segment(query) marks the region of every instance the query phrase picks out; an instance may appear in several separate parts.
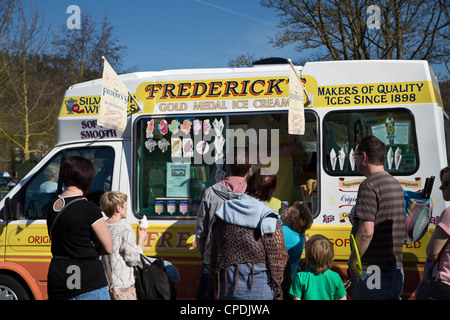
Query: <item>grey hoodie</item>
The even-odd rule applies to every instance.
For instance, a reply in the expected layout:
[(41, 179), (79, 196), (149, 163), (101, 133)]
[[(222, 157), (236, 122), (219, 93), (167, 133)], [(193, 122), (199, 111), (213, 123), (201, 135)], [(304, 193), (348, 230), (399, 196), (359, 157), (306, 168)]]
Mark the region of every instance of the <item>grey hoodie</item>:
[[(203, 263), (208, 264), (210, 263), (210, 250), (211, 230), (215, 213), (222, 205), (226, 201), (238, 198), (245, 190), (246, 185), (244, 177), (228, 177), (230, 178), (215, 184), (207, 189), (204, 194), (197, 214), (197, 221), (195, 233), (198, 250), (203, 255)], [(235, 190), (240, 191), (240, 192), (233, 191)]]

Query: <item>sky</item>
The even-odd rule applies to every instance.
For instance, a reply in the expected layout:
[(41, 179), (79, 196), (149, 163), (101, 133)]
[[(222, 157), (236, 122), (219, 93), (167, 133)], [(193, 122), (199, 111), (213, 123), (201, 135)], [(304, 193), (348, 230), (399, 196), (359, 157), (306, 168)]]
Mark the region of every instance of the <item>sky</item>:
[(93, 18), (102, 19), (106, 13), (111, 24), (115, 26), (118, 40), (127, 46), (126, 55), (123, 59), (123, 69), (135, 66), (138, 71), (155, 71), (171, 69), (227, 67), (229, 60), (246, 53), (254, 54), (256, 59), (277, 56), (294, 60), (301, 58), (294, 45), (281, 49), (274, 48), (269, 42), (269, 37), (273, 37), (281, 30), (277, 27), (279, 18), (273, 9), (262, 7), (259, 0), (136, 0), (111, 1), (99, 0), (24, 0), (25, 7), (28, 11), (31, 5), (35, 6), (56, 31), (62, 25), (64, 25), (72, 13), (65, 13), (70, 5), (77, 5), (82, 13), (89, 13)]
[[(56, 30), (64, 25), (73, 12), (67, 13), (67, 8), (71, 5), (77, 5), (82, 13), (87, 13), (100, 21), (106, 13), (111, 24), (115, 26), (118, 40), (127, 46), (121, 69), (128, 69), (134, 67), (136, 71), (156, 71), (174, 69), (228, 67), (228, 61), (242, 54), (252, 54), (257, 59), (271, 57), (282, 57), (295, 61), (304, 59), (293, 44), (283, 48), (275, 48), (268, 40), (282, 30), (278, 27), (280, 18), (274, 9), (262, 7), (259, 0), (94, 0), (24, 0), (25, 9), (37, 8), (51, 26)], [(432, 66), (438, 77), (444, 68)]]

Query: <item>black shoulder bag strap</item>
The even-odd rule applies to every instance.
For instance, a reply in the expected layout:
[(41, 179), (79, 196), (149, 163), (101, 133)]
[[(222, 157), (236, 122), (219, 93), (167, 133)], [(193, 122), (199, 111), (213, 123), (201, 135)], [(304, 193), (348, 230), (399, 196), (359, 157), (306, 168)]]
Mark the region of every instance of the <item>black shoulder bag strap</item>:
[(65, 209), (73, 203), (78, 201), (85, 200), (87, 201), (88, 200), (84, 197), (80, 198), (78, 198), (73, 200), (66, 204), (64, 206), (59, 212), (55, 219), (54, 220), (49, 230), (49, 235), (51, 241), (52, 238), (52, 231), (55, 224), (58, 218), (62, 213), (64, 210)]

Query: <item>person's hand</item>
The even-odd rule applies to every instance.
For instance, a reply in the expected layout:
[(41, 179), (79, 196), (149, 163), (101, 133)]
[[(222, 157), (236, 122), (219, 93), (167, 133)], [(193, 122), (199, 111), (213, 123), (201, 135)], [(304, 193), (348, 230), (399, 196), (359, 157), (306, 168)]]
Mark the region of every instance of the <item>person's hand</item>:
[(138, 246), (143, 247), (144, 242), (146, 241), (148, 237), (148, 233), (147, 229), (140, 230), (142, 229), (138, 228)]
[(347, 272), (349, 276), (349, 278), (344, 278), (343, 281), (344, 287), (347, 291), (350, 288), (351, 284), (350, 272), (348, 269)]

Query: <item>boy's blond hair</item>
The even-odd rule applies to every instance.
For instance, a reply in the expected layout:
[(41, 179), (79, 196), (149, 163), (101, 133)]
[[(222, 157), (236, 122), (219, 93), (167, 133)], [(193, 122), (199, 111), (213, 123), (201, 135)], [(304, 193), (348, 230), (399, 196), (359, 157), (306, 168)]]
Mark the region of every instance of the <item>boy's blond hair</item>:
[(326, 271), (331, 268), (334, 257), (334, 249), (332, 244), (329, 239), (322, 235), (316, 234), (309, 238), (305, 245), (305, 256), (307, 264), (312, 268), (313, 268), (316, 274), (320, 274)]
[(100, 206), (102, 210), (107, 217), (111, 217), (115, 213), (117, 205), (125, 205), (123, 204), (127, 202), (127, 195), (121, 192), (117, 191), (110, 191), (103, 194), (100, 199)]

